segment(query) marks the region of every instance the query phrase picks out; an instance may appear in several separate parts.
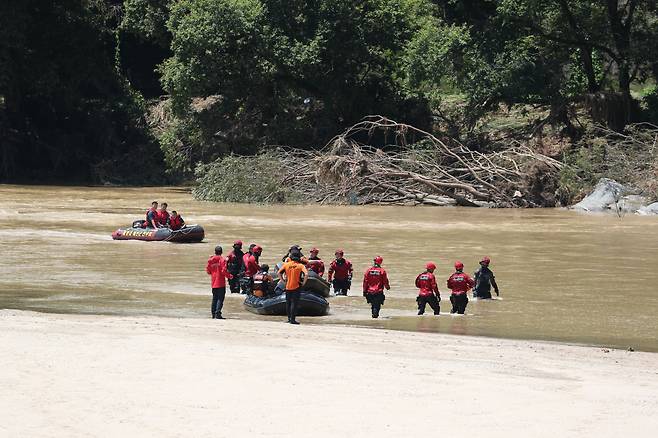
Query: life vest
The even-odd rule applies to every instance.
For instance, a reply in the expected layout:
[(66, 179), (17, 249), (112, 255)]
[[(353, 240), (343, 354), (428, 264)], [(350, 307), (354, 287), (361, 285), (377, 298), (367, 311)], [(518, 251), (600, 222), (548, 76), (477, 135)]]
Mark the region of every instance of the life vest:
[(263, 272), (260, 272), (253, 276), (253, 294), (258, 297), (262, 297), (266, 295), (269, 291), (270, 285), (272, 281), (272, 277), (267, 273)]
[(169, 219), (169, 225), (171, 230), (178, 230), (183, 227), (184, 222), (181, 216), (177, 215), (176, 217), (172, 216)]
[(145, 219), (146, 224), (144, 227), (149, 228), (153, 226), (153, 222), (158, 223), (158, 212), (156, 209), (150, 208), (150, 209), (146, 211), (146, 216), (145, 214), (146, 220)]
[(156, 220), (159, 225), (164, 226), (168, 224), (170, 216), (169, 212), (161, 210), (157, 212), (157, 218)]
[(323, 276), (325, 269), (324, 262), (319, 258), (309, 258), (307, 261), (307, 268), (316, 272), (319, 276)]

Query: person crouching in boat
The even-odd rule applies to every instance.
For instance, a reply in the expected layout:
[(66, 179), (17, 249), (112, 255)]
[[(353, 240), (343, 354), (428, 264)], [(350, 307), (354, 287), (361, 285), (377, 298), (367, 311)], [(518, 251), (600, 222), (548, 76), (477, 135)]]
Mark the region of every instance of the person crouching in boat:
[(264, 297), (270, 294), (272, 290), (273, 283), (274, 283), (273, 279), (269, 273), (269, 265), (263, 264), (260, 268), (259, 272), (253, 277), (253, 295), (257, 297)]
[(223, 250), (221, 246), (215, 246), (215, 255), (210, 257), (206, 266), (206, 271), (211, 277), (212, 298), (211, 309), (212, 319), (224, 319), (222, 315), (222, 310), (226, 292), (226, 279), (228, 275), (226, 261), (222, 255)]
[(144, 228), (151, 228), (158, 229), (158, 201), (153, 201), (150, 209), (146, 213), (146, 219), (144, 224)]
[(452, 306), (451, 314), (457, 313), (458, 314), (464, 314), (468, 301), (467, 293), (475, 284), (472, 278), (467, 274), (463, 272), (464, 266), (462, 262), (458, 261), (454, 263), (456, 272), (451, 275), (447, 281), (447, 286), (452, 292), (450, 299)]
[(484, 257), (480, 262), (480, 267), (474, 274), (475, 286), (473, 290), (473, 297), (480, 299), (492, 299), (491, 290), (492, 285), (496, 294), (499, 297), (499, 289), (495, 279), (494, 273), (490, 270), (489, 266), (491, 261), (489, 257)]
[(259, 272), (260, 268), (258, 261), (263, 249), (259, 246), (254, 244), (250, 248), (249, 252), (243, 256), (244, 273), (240, 281), (241, 288), (243, 294), (252, 294), (253, 286), (253, 277)]
[(173, 210), (169, 219), (169, 227), (172, 231), (176, 231), (181, 229), (185, 224), (185, 222), (183, 218), (178, 214), (176, 210)]
[(319, 250), (315, 247), (310, 250), (310, 256), (307, 263), (307, 269), (311, 270), (318, 274), (318, 276), (322, 277), (324, 273), (325, 269), (324, 263), (318, 256)]
[(170, 213), (167, 211), (168, 205), (165, 201), (161, 205), (159, 210), (157, 214), (157, 224), (159, 228), (166, 227), (169, 225)]
[(330, 265), (328, 276), (328, 281), (333, 284), (335, 295), (341, 295), (346, 296), (351, 286), (353, 271), (352, 263), (348, 260), (344, 258), (344, 252), (341, 248), (335, 251), (335, 260)]
[(379, 316), (380, 310), (385, 300), (384, 289), (390, 290), (390, 286), (386, 271), (380, 266), (383, 262), (383, 258), (379, 256), (375, 257), (373, 266), (367, 269), (364, 274), (363, 285), (363, 295), (371, 306), (372, 314), (372, 318), (378, 318)]
[(293, 252), (298, 253), (299, 253), (300, 257), (300, 262), (306, 264), (308, 263), (308, 259), (304, 256), (302, 252), (302, 248), (298, 245), (292, 245), (289, 249), (287, 253), (282, 258), (282, 262), (284, 263), (290, 261), (291, 259), (290, 257)]
[(242, 250), (243, 242), (239, 240), (236, 240), (233, 245), (233, 249), (227, 258), (227, 269), (230, 276), (229, 280), (230, 293), (240, 293), (240, 279), (244, 271), (244, 254)]
[(293, 324), (300, 324), (296, 321), (297, 309), (300, 296), (300, 292), (307, 280), (307, 270), (304, 263), (301, 262), (302, 257), (300, 251), (290, 251), (290, 260), (284, 263), (278, 272), (279, 281), (285, 282), (286, 306), (286, 311), (288, 318), (288, 323)]
[(437, 285), (434, 273), (436, 266), (433, 262), (426, 263), (426, 270), (417, 276), (415, 283), (416, 287), (419, 288), (419, 293), (416, 300), (418, 305), (418, 315), (423, 315), (428, 303), (434, 312), (434, 315), (440, 315), (440, 292)]

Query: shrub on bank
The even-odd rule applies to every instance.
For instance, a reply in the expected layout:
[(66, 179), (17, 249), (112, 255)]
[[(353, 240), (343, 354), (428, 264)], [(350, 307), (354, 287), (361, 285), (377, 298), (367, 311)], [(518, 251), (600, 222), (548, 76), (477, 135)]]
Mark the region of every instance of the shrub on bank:
[(281, 171), (282, 165), (280, 158), (273, 153), (266, 152), (252, 156), (240, 156), (230, 155), (216, 160), (208, 164), (201, 164), (196, 168), (197, 186), (193, 191), (194, 196), (198, 199), (219, 202), (261, 203), (296, 203), (302, 201), (302, 189), (284, 182), (286, 173)]

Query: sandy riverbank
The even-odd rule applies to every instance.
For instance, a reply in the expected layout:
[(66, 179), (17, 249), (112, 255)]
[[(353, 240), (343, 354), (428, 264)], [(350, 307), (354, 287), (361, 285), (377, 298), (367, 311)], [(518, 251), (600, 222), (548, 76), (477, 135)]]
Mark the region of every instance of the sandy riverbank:
[(543, 343), (328, 326), (291, 325), (261, 321), (141, 318), (42, 314), (0, 310), (0, 436), (56, 437), (99, 436), (218, 436), (312, 436), (316, 437), (375, 436), (484, 436), (489, 437), (654, 436), (658, 422), (658, 354), (621, 351)]

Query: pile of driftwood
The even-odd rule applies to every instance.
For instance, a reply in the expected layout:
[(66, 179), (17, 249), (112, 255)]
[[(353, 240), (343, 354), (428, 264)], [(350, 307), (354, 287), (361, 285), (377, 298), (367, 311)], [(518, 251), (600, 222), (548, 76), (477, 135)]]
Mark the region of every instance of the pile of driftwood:
[[(456, 205), (465, 206), (534, 206), (524, 195), (524, 181), (530, 168), (540, 163), (545, 172), (558, 172), (562, 164), (552, 158), (539, 154), (524, 146), (517, 144), (498, 152), (484, 153), (474, 151), (454, 140), (442, 140), (427, 132), (380, 116), (372, 116), (353, 126), (332, 140), (320, 151), (288, 150), (281, 156), (286, 183), (305, 188), (306, 193), (319, 203)], [(389, 145), (382, 149), (373, 147), (368, 144), (376, 138), (378, 143)]]

